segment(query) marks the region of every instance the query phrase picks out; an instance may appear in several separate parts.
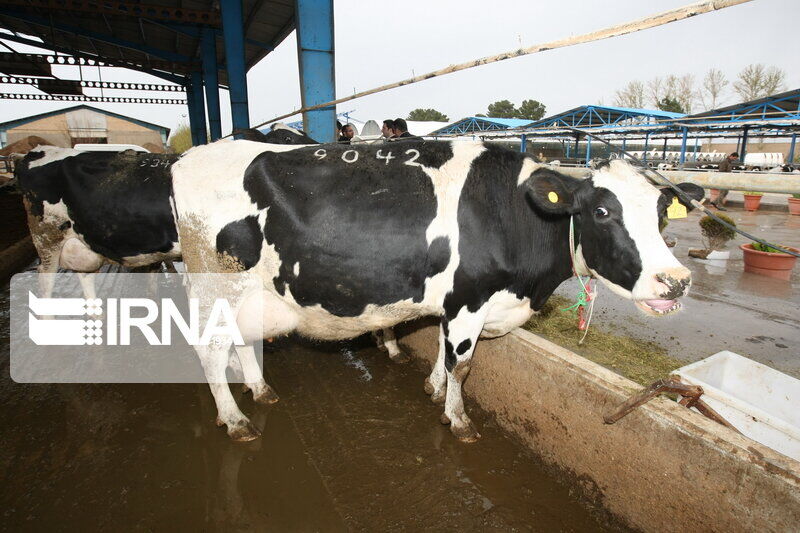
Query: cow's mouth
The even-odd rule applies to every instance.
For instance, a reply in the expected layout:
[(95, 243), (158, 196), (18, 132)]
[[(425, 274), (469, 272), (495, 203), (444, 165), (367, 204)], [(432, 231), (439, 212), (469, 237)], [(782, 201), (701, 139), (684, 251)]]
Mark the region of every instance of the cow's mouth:
[(681, 309), (682, 305), (680, 302), (674, 299), (651, 299), (649, 300), (636, 300), (635, 303), (641, 310), (648, 314), (660, 316), (672, 313)]

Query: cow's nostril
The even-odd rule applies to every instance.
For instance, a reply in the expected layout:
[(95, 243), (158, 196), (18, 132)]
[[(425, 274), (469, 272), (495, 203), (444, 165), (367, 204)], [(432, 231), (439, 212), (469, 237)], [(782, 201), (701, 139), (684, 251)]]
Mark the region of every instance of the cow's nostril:
[(675, 299), (685, 294), (686, 290), (690, 283), (691, 277), (675, 278), (666, 273), (660, 273), (655, 275), (656, 281), (664, 288), (664, 292), (659, 295), (665, 299)]

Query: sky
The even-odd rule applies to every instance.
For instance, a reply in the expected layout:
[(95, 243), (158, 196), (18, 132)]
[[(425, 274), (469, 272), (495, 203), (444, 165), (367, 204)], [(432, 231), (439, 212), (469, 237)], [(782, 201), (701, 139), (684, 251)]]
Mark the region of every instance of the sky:
[[(756, 0), (749, 3), (629, 35), (531, 55), (471, 69), (340, 104), (337, 112), (350, 111), (359, 120), (405, 117), (414, 108), (435, 108), (454, 120), (484, 112), (493, 101), (507, 99), (518, 105), (525, 99), (536, 99), (547, 106), (546, 116), (582, 105), (614, 102), (614, 92), (633, 80), (645, 81), (657, 76), (693, 74), (699, 83), (708, 68), (721, 68), (732, 81), (747, 64), (760, 63), (781, 68), (787, 72), (785, 90), (800, 88), (795, 22), (800, 18), (800, 3), (796, 0)], [(488, 3), (484, 0), (407, 0), (402, 2), (378, 0), (337, 0), (335, 4), (336, 93), (340, 97), (472, 59), (592, 31), (691, 3), (687, 0), (614, 0), (500, 1)], [(248, 72), (251, 125), (266, 121), (300, 107), (296, 38), (294, 32)], [(95, 104), (91, 105), (174, 129), (188, 120), (186, 107), (178, 105)], [(0, 122), (75, 105), (69, 102), (35, 102), (0, 100)], [(162, 82), (148, 75), (119, 68), (105, 68), (101, 74), (104, 81)], [(104, 90), (107, 96), (173, 97), (167, 93)], [(230, 131), (229, 102), (226, 91), (221, 91), (223, 134)], [(65, 79), (78, 79), (77, 67), (54, 67), (54, 74)], [(17, 85), (3, 85), (6, 92), (39, 92), (32, 88)], [(730, 88), (723, 96), (723, 104), (734, 104), (740, 100)], [(97, 79), (97, 69), (84, 69), (84, 79)], [(36, 51), (28, 47), (8, 43), (18, 51)], [(98, 90), (86, 90), (87, 94), (99, 94)]]

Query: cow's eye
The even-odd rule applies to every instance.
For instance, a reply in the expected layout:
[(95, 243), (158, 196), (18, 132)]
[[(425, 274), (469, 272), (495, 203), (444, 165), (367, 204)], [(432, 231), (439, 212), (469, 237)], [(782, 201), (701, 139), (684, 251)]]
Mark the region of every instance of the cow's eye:
[(607, 217), (609, 214), (608, 210), (605, 207), (601, 206), (597, 206), (599, 207), (596, 207), (594, 213), (597, 218)]

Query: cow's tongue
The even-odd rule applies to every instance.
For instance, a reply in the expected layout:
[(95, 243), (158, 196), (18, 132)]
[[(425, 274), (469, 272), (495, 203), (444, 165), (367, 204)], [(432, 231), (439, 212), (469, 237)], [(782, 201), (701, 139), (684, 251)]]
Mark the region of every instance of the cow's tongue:
[(674, 306), (676, 302), (675, 300), (659, 299), (654, 299), (650, 300), (645, 300), (645, 304), (657, 311), (664, 311), (668, 310)]

